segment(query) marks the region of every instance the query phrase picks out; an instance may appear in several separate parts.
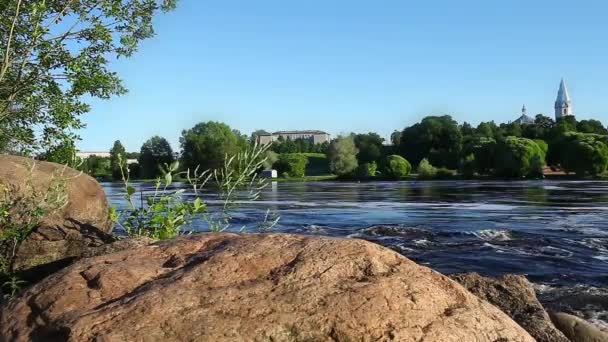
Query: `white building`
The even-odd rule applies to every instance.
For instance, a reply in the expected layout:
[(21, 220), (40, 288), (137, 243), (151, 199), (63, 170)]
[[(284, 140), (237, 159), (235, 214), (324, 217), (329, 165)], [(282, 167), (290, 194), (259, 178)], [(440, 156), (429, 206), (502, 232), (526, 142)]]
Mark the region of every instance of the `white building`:
[(263, 134), (258, 135), (258, 144), (265, 145), (273, 142), (279, 140), (280, 137), (285, 140), (290, 139), (290, 140), (303, 139), (309, 140), (313, 144), (321, 144), (330, 141), (330, 135), (324, 131), (314, 130), (304, 130), (300, 131), (278, 131), (273, 133)]
[(564, 79), (562, 79), (559, 88), (556, 101), (555, 102), (555, 119), (557, 120), (563, 117), (569, 116), (573, 116), (573, 110), (571, 101)]
[[(112, 154), (108, 151), (77, 151), (75, 155), (76, 155), (76, 157), (83, 160), (88, 158), (92, 156), (96, 156), (102, 158), (110, 158)], [(136, 163), (138, 163), (138, 159), (127, 159), (126, 161), (128, 165)]]
[(77, 151), (76, 153), (76, 157), (83, 159), (85, 159), (91, 156), (95, 156), (105, 158), (109, 158), (110, 156), (110, 152), (108, 151)]

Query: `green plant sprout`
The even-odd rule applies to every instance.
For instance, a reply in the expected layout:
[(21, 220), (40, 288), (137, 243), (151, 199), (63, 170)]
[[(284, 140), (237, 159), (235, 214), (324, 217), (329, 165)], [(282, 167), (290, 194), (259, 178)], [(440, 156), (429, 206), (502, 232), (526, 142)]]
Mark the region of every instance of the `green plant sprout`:
[[(138, 206), (134, 198), (136, 190), (130, 183), (128, 166), (119, 155), (119, 161), (125, 192), (124, 198), (126, 198), (128, 209), (119, 211), (113, 206), (109, 214), (111, 219), (122, 226), (128, 236), (144, 236), (156, 239), (166, 239), (190, 232), (183, 230), (199, 215), (207, 224), (210, 231), (219, 232), (230, 228), (233, 217), (231, 211), (242, 201), (256, 201), (268, 183), (267, 179), (259, 177), (258, 173), (265, 161), (264, 155), (270, 146), (255, 145), (231, 157), (227, 156), (223, 166), (218, 169), (199, 172), (199, 168), (178, 173), (179, 161), (162, 167), (163, 176), (156, 179), (154, 191)], [(185, 189), (173, 191), (169, 189), (176, 175), (184, 175), (191, 187), (196, 198), (189, 201), (184, 195)], [(217, 193), (221, 203), (217, 211), (210, 211), (207, 205), (199, 198), (204, 188), (213, 188)], [(256, 225), (257, 231), (268, 231), (276, 225), (281, 218), (267, 210), (263, 220)], [(250, 227), (244, 226), (239, 230), (244, 231)], [(143, 198), (143, 192), (139, 195)]]
[(64, 176), (67, 166), (53, 174), (47, 189), (37, 189), (34, 184), (34, 171), (37, 163), (33, 162), (28, 165), (28, 173), (24, 182), (21, 186), (0, 184), (0, 283), (1, 287), (0, 292), (4, 297), (9, 297), (18, 292), (25, 282), (19, 279), (15, 272), (15, 264), (20, 246), (34, 231), (44, 217), (60, 210), (68, 204), (67, 185), (68, 178)]

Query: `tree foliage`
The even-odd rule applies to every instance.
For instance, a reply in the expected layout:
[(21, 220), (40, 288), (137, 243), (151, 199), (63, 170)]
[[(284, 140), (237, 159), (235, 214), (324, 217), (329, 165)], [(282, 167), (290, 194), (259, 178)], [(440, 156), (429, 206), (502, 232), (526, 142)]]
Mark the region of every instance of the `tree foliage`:
[(379, 161), (382, 155), (381, 150), (384, 141), (385, 140), (376, 133), (371, 132), (366, 134), (357, 134), (353, 135), (355, 145), (358, 150), (357, 158), (359, 164), (370, 163)]
[(417, 173), (419, 178), (424, 179), (431, 179), (435, 177), (437, 173), (437, 169), (428, 161), (429, 160), (425, 158), (420, 161), (420, 162), (417, 168)]
[(202, 169), (215, 169), (220, 167), (224, 162), (227, 155), (235, 155), (244, 148), (247, 144), (246, 138), (237, 131), (233, 131), (228, 125), (218, 122), (208, 121), (210, 122), (202, 122), (187, 130), (182, 131), (180, 142), (182, 150), (182, 162), (185, 168), (195, 169), (198, 165)]
[(545, 155), (541, 148), (532, 140), (526, 138), (522, 138), (510, 136), (498, 143), (496, 150), (496, 162), (494, 171), (497, 175), (505, 177), (535, 177), (542, 176), (543, 172), (542, 169), (545, 164)]
[(608, 164), (608, 136), (593, 134), (577, 133), (571, 132), (565, 134), (559, 141), (552, 145), (552, 149), (554, 156), (565, 171), (570, 172), (574, 172), (578, 175), (582, 176), (586, 174), (596, 175), (605, 171)]
[(278, 173), (283, 177), (304, 177), (307, 164), (308, 164), (308, 158), (304, 155), (295, 153), (293, 154), (281, 154), (279, 157), (277, 162), (275, 162), (274, 166)]
[(172, 149), (169, 143), (166, 139), (159, 136), (153, 136), (142, 145), (138, 161), (140, 169), (140, 176), (144, 178), (155, 178), (161, 175), (164, 165), (171, 165), (175, 160)]
[(411, 173), (412, 167), (410, 163), (404, 158), (398, 155), (392, 155), (388, 156), (385, 162), (384, 173), (385, 176), (394, 179), (399, 179), (405, 177)]
[(590, 119), (588, 120), (583, 120), (576, 123), (576, 129), (578, 132), (585, 133), (600, 134), (604, 135), (608, 134), (608, 131), (602, 124), (599, 120)]
[(116, 140), (113, 145), (110, 151), (110, 165), (112, 177), (113, 179), (118, 180), (122, 179), (121, 167), (120, 162), (122, 160), (126, 160), (126, 153), (125, 149), (120, 140)]
[(447, 115), (443, 116), (429, 116), (424, 118), (421, 122), (409, 127), (405, 128), (402, 134), (400, 148), (401, 154), (417, 165), (423, 158), (427, 158), (435, 165), (456, 168), (459, 160), (459, 156), (462, 146), (462, 136), (457, 122)]
[(358, 166), (357, 156), (358, 152), (352, 136), (340, 136), (332, 141), (329, 147), (328, 155), (330, 166), (330, 170), (334, 173), (340, 176), (350, 175)]
[(158, 12), (174, 9), (176, 0), (78, 0), (68, 1), (46, 0), (14, 0), (0, 2), (0, 95), (0, 142), (4, 144), (0, 149), (30, 149), (55, 143), (59, 141), (68, 142), (75, 139), (74, 131), (84, 126), (78, 117), (89, 110), (89, 105), (82, 99), (86, 96), (105, 99), (122, 94), (126, 91), (118, 75), (109, 68), (110, 60), (120, 57), (129, 57), (135, 52), (140, 41), (153, 36), (152, 17)]

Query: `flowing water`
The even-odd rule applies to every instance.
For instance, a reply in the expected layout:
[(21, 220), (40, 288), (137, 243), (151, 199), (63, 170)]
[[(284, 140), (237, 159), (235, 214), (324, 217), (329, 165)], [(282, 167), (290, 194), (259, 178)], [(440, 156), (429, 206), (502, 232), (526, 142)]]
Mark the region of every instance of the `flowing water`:
[[(235, 216), (235, 228), (261, 220), (268, 209), (281, 215), (275, 231), (360, 238), (376, 242), (393, 249), (418, 262), (445, 274), (474, 271), (486, 275), (499, 275), (509, 273), (523, 274), (536, 284), (540, 298), (549, 306), (568, 311), (576, 312), (608, 328), (608, 182), (590, 181), (542, 181), (503, 182), (449, 181), (348, 183), (344, 182), (275, 182), (264, 191), (257, 202), (241, 202)], [(124, 208), (123, 191), (119, 184), (105, 183), (104, 187), (112, 203)], [(206, 225), (200, 220), (194, 223), (195, 230), (206, 231)], [(152, 184), (137, 184), (140, 190), (150, 191)], [(217, 203), (217, 199), (209, 194), (202, 196), (210, 203)]]

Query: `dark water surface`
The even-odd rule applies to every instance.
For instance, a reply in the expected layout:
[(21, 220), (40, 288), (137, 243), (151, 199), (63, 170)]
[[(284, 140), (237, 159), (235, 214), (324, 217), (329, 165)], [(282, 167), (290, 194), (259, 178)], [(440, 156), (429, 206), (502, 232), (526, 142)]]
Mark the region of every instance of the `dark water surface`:
[[(235, 226), (239, 227), (260, 220), (268, 209), (276, 211), (281, 217), (275, 231), (363, 238), (389, 247), (418, 262), (444, 273), (475, 271), (487, 275), (499, 275), (507, 273), (524, 274), (537, 285), (542, 298), (547, 302), (565, 302), (563, 296), (584, 294), (586, 299), (571, 299), (571, 309), (583, 312), (586, 317), (600, 323), (608, 322), (608, 182), (590, 181), (543, 181), (504, 182), (450, 181), (345, 183), (339, 182), (275, 182), (264, 191), (259, 201), (242, 203), (237, 212)], [(124, 206), (123, 191), (119, 184), (105, 183), (104, 187), (111, 201), (120, 207)], [(138, 184), (139, 189), (151, 190), (152, 184)], [(201, 222), (196, 222), (195, 229), (204, 231), (206, 226)], [(202, 196), (213, 204), (214, 197)]]

